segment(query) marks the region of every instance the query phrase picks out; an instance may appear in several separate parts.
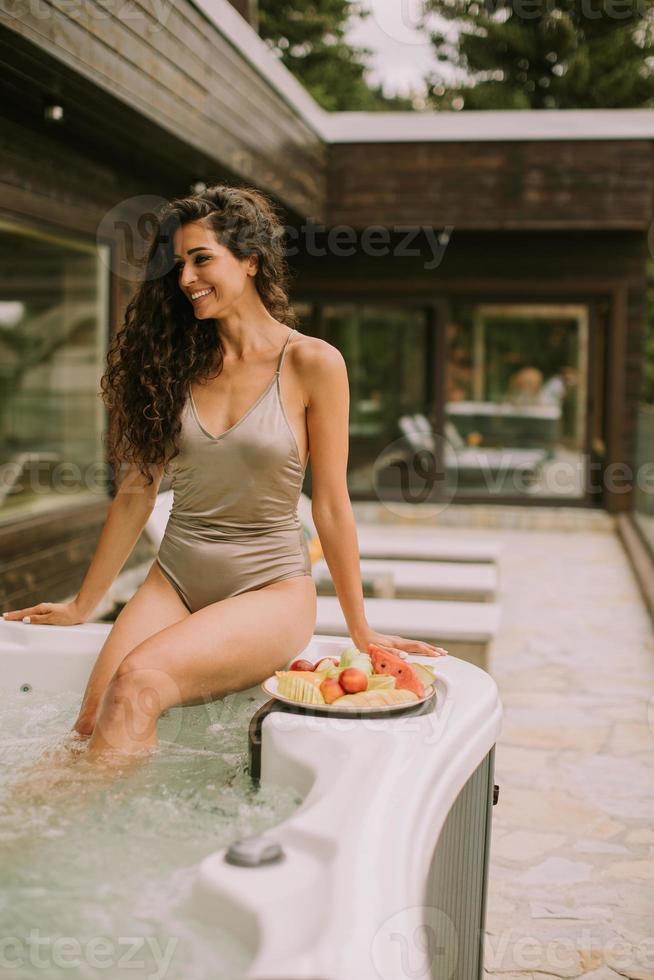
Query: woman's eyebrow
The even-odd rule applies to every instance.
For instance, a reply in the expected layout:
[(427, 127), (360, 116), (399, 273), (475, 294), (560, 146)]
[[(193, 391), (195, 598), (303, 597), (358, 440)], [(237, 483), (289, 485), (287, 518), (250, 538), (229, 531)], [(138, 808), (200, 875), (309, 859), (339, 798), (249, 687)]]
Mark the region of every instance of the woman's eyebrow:
[[(199, 246), (188, 250), (186, 254), (191, 254), (194, 252), (202, 250), (210, 250), (210, 247), (206, 246)], [(175, 253), (173, 258), (181, 258), (181, 256)]]

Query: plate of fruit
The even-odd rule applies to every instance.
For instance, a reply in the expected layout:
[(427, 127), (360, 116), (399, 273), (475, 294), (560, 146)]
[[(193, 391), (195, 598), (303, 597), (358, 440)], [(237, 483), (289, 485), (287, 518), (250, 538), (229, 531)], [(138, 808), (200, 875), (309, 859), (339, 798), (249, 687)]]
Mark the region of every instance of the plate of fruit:
[(277, 672), (262, 684), (264, 691), (274, 698), (286, 703), (310, 708), (321, 713), (340, 712), (364, 713), (401, 710), (424, 703), (434, 695), (435, 673), (432, 667), (406, 660), (371, 643), (369, 653), (361, 652), (353, 646), (345, 647), (338, 656), (324, 657), (316, 663), (303, 659), (295, 660), (287, 670)]

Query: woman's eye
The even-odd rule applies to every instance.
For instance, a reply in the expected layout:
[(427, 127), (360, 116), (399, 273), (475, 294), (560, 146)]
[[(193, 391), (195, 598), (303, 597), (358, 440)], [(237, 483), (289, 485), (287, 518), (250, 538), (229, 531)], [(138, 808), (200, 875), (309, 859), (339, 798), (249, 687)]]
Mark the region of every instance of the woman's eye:
[[(209, 258), (209, 256), (198, 256), (195, 262), (207, 261)], [(180, 273), (183, 267), (183, 263), (177, 263), (175, 266), (175, 270)]]

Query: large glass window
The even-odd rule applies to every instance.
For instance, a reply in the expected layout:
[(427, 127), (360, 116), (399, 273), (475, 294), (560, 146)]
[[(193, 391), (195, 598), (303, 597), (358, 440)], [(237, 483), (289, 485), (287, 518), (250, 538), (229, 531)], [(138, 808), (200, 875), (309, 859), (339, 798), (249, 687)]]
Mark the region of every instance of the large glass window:
[[(398, 483), (397, 472), (393, 473), (391, 456), (402, 433), (404, 423), (416, 413), (428, 414), (433, 390), (434, 365), (429, 346), (431, 329), (426, 311), (420, 309), (383, 307), (373, 305), (333, 304), (313, 309), (305, 304), (297, 304), (295, 308), (300, 317), (302, 331), (320, 336), (339, 349), (346, 360), (350, 385), (350, 437), (348, 467), (348, 488), (353, 497), (368, 499), (394, 495), (393, 487)], [(310, 494), (310, 482), (304, 487)]]
[(454, 303), (446, 326), (447, 352), (445, 411), (445, 463), (450, 482), (456, 485), (457, 496), (491, 495), (581, 498), (586, 492), (587, 385), (589, 333), (587, 307), (571, 305)]
[(104, 491), (106, 477), (103, 448), (105, 413), (98, 384), (103, 371), (108, 331), (108, 247), (90, 244), (0, 219), (0, 523), (28, 514), (70, 506)]
[(590, 337), (589, 309), (585, 304), (483, 303), (452, 299), (442, 306), (444, 360), (438, 357), (439, 336), (432, 309), (352, 304), (309, 305), (297, 306), (303, 331), (323, 337), (342, 351), (348, 365), (351, 393), (348, 481), (350, 493), (358, 498), (436, 504), (463, 498), (489, 497), (588, 500), (591, 470), (589, 448), (592, 438), (603, 408), (598, 398), (592, 420), (588, 416), (589, 369), (593, 367), (593, 388), (603, 389), (601, 336)]

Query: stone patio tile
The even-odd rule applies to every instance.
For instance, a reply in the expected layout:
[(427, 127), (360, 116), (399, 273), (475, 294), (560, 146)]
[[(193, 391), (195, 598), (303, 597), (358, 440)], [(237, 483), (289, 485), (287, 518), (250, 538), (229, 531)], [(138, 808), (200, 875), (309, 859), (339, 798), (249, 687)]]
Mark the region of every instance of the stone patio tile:
[(503, 741), (496, 747), (495, 767), (502, 772), (520, 772), (527, 771), (533, 776), (534, 769), (540, 770), (544, 768), (554, 756), (552, 752), (519, 746), (507, 745)]
[(613, 727), (613, 732), (608, 749), (615, 754), (622, 756), (640, 752), (654, 753), (654, 733), (651, 726), (645, 723), (629, 722), (617, 722)]
[(586, 862), (574, 861), (564, 857), (551, 856), (521, 874), (520, 878), (521, 882), (527, 885), (548, 886), (566, 886), (582, 881), (588, 881), (591, 877), (593, 869), (593, 864)]
[(628, 848), (622, 844), (612, 843), (600, 840), (585, 839), (581, 839), (574, 842), (573, 849), (579, 853), (610, 854), (620, 853), (619, 854), (628, 853)]
[(536, 975), (541, 973), (566, 978), (573, 978), (604, 965), (606, 961), (605, 951), (619, 939), (608, 922), (587, 923), (573, 920), (553, 919), (534, 919), (529, 916), (515, 918), (487, 932), (485, 939), (485, 967), (494, 974), (505, 972), (531, 972)]
[(503, 728), (502, 739), (505, 744), (539, 748), (570, 748), (590, 753), (599, 751), (610, 736), (610, 726), (577, 727), (553, 724), (539, 727), (531, 726), (514, 721), (512, 713), (507, 713), (507, 720)]
[(561, 791), (550, 791), (545, 799), (542, 791), (520, 788), (506, 784), (501, 790), (501, 796), (503, 808), (502, 819), (503, 826), (569, 834), (604, 838), (613, 836), (624, 829), (624, 825), (606, 818), (600, 809)]
[(541, 833), (524, 830), (518, 830), (503, 835), (499, 841), (493, 840), (492, 845), (493, 856), (517, 863), (529, 862), (558, 847), (566, 840), (565, 834)]
[[(628, 878), (638, 878), (654, 881), (654, 859), (648, 860), (615, 862), (602, 869), (602, 876), (621, 879)], [(654, 900), (654, 891), (651, 898)]]
[(626, 841), (630, 843), (654, 844), (654, 828), (650, 827), (643, 827), (628, 832), (625, 838)]

